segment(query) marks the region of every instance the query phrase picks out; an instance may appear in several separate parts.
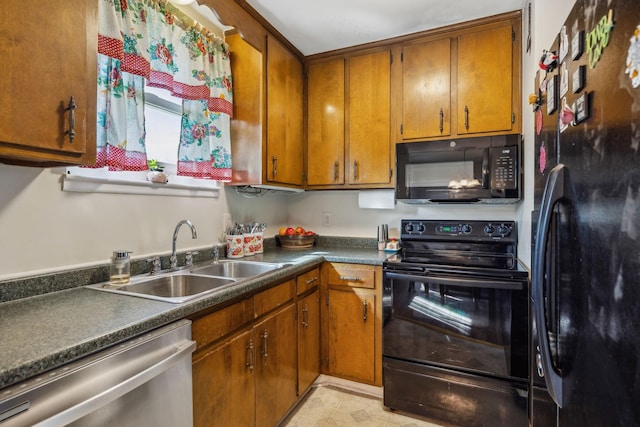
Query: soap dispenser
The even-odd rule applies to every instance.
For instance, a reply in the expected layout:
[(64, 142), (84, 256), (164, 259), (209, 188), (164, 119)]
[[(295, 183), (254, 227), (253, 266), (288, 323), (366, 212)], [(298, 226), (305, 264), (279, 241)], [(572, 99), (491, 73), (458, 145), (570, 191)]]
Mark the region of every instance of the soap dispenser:
[(122, 250), (113, 251), (113, 255), (111, 259), (110, 274), (110, 284), (117, 286), (123, 285), (129, 283), (130, 279), (130, 259), (129, 257), (130, 251)]

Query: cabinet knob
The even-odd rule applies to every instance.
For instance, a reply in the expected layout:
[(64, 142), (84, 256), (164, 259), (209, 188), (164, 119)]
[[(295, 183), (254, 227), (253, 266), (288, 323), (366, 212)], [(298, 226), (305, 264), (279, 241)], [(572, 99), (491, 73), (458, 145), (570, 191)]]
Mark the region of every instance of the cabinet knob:
[(367, 318), (367, 308), (368, 304), (366, 298), (363, 302), (363, 322), (365, 322), (366, 324)]
[(273, 156), (272, 161), (272, 177), (275, 178), (277, 174), (277, 156)]
[(334, 182), (337, 182), (339, 177), (339, 162), (337, 161), (335, 161), (334, 166)]
[(442, 135), (443, 132), (444, 114), (442, 107), (439, 112), (439, 130)]

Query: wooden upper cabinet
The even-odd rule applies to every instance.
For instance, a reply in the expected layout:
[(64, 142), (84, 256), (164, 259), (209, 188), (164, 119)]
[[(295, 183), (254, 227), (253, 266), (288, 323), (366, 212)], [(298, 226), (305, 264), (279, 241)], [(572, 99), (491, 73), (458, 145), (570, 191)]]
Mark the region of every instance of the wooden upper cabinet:
[[(0, 56), (3, 62), (0, 72), (0, 162), (42, 166), (86, 164), (95, 162), (96, 143), (95, 139), (96, 123), (97, 3), (92, 1), (64, 2), (52, 7), (45, 7), (39, 2), (25, 2), (11, 0), (4, 4), (0, 16)], [(72, 96), (76, 105), (72, 120), (68, 108)], [(73, 123), (75, 135), (71, 142), (68, 132)]]
[(307, 150), (307, 185), (311, 186), (324, 185), (339, 185), (344, 184), (345, 138), (345, 58), (340, 58), (329, 61), (310, 64), (308, 69)]
[(266, 182), (303, 186), (303, 146), (304, 142), (303, 125), (303, 65), (292, 53), (273, 37), (267, 37), (267, 115)]
[(437, 139), (471, 135), (517, 133), (521, 131), (520, 60), (520, 16), (511, 14), (507, 18), (491, 19), (452, 27), (451, 31), (426, 38), (408, 41), (402, 46), (401, 119), (398, 138), (404, 142), (425, 139)]
[(307, 150), (307, 187), (316, 188), (384, 188), (392, 185), (391, 175), (392, 165), (391, 116), (391, 50), (385, 50), (369, 53), (342, 56), (325, 61), (311, 62), (308, 69)]
[(450, 135), (451, 113), (451, 38), (436, 40), (405, 46), (402, 51), (402, 137), (406, 140)]
[(457, 115), (458, 119), (457, 128), (459, 134), (470, 134), (501, 131), (511, 131), (515, 121), (515, 113), (512, 107), (513, 93), (513, 78), (514, 60), (512, 51), (515, 35), (510, 22), (498, 27), (463, 34), (457, 37), (458, 49), (457, 94)]
[(346, 174), (348, 183), (356, 185), (364, 185), (377, 184), (383, 186), (391, 183), (391, 141), (390, 137), (391, 127), (391, 54), (389, 50), (350, 57), (348, 91), (349, 91), (348, 150)]

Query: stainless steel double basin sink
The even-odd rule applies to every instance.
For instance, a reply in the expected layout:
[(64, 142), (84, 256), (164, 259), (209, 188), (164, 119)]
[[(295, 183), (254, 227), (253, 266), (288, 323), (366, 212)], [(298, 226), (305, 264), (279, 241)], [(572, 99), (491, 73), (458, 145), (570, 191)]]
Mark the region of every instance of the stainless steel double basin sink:
[(180, 303), (203, 296), (278, 269), (292, 265), (290, 264), (250, 261), (224, 260), (217, 263), (195, 266), (187, 269), (164, 273), (153, 276), (139, 276), (133, 277), (131, 283), (121, 286), (115, 286), (108, 283), (103, 283), (86, 286), (90, 289), (140, 297), (174, 303)]

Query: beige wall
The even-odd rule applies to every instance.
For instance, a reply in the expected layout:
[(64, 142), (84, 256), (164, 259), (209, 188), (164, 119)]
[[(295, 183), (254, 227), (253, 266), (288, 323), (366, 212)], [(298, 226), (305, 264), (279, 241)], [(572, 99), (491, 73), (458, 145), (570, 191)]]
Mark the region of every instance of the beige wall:
[[(400, 218), (517, 219), (520, 227), (519, 257), (529, 265), (530, 214), (533, 204), (533, 115), (525, 99), (532, 90), (538, 59), (542, 49), (549, 46), (575, 1), (536, 0), (533, 5), (533, 28), (531, 53), (523, 53), (523, 121), (525, 144), (525, 201), (515, 206), (424, 206), (418, 207), (399, 204), (392, 210), (358, 208), (358, 191), (309, 192), (297, 195), (269, 194), (253, 199), (242, 197), (229, 187), (221, 191), (219, 199), (72, 193), (61, 192), (61, 175), (53, 170), (0, 165), (0, 280), (71, 267), (106, 262), (114, 249), (132, 249), (134, 258), (145, 258), (150, 255), (169, 253), (174, 226), (183, 218), (190, 219), (197, 226), (199, 238), (193, 241), (186, 230), (181, 232), (178, 241), (178, 249), (207, 247), (217, 241), (222, 230), (223, 213), (231, 212), (234, 220), (240, 222), (255, 220), (268, 223), (267, 235), (274, 235), (280, 226), (288, 224), (301, 225), (323, 235), (374, 237), (377, 223), (389, 223), (392, 235), (397, 234)], [(322, 226), (322, 212), (332, 212), (332, 226)], [(526, 40), (526, 18), (523, 36)]]

